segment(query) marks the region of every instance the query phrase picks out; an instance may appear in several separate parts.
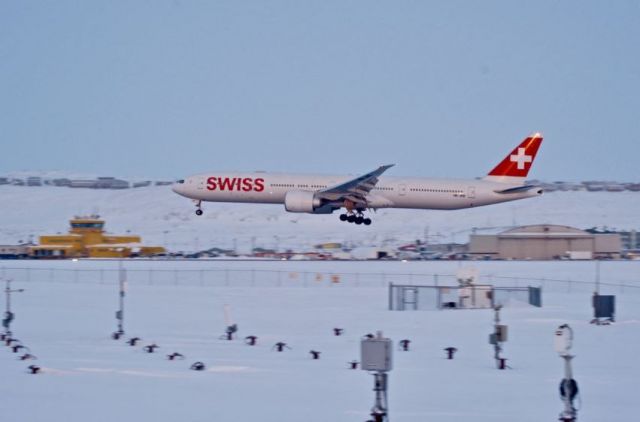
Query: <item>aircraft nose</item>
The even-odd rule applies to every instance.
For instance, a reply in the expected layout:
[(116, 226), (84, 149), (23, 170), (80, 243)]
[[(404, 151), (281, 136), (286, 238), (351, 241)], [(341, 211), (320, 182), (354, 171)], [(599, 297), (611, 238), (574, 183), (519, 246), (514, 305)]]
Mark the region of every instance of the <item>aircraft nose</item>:
[(173, 191), (178, 194), (182, 194), (184, 191), (184, 185), (185, 181), (184, 179), (180, 179), (173, 183), (172, 188)]

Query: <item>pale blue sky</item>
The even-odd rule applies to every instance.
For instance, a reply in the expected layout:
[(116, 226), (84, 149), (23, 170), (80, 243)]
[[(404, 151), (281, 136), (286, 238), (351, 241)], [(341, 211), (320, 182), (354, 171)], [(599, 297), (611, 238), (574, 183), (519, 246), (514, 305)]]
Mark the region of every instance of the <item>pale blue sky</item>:
[(213, 169), (358, 173), (389, 162), (398, 164), (388, 174), (443, 177), (473, 177), (483, 175), (529, 132), (542, 131), (546, 138), (531, 176), (548, 180), (605, 179), (639, 181), (640, 155), (640, 1), (182, 1), (7, 1), (0, 1), (0, 174), (18, 170), (65, 170), (109, 175), (171, 178)]

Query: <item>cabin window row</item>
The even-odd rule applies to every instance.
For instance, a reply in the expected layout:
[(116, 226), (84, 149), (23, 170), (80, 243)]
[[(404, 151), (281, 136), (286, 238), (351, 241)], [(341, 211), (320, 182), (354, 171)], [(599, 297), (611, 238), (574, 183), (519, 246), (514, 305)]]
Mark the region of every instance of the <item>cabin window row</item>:
[(295, 185), (293, 184), (270, 184), (271, 187), (295, 187)]
[(410, 188), (410, 191), (417, 192), (428, 192), (445, 193), (464, 194), (464, 192), (460, 190), (442, 189), (437, 189), (417, 188)]
[[(294, 184), (284, 184), (272, 183), (271, 182), (270, 187), (283, 188), (294, 188), (297, 186)], [(320, 189), (323, 188), (327, 188), (327, 186), (325, 185), (316, 185), (298, 184), (297, 187), (300, 188), (316, 188)]]

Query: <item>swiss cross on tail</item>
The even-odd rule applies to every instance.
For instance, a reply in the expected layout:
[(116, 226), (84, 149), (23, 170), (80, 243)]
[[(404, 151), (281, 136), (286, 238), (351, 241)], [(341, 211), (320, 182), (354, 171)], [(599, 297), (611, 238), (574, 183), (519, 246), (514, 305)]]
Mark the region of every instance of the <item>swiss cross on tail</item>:
[(488, 175), (487, 179), (507, 179), (526, 178), (529, 171), (532, 165), (538, 150), (542, 142), (543, 138), (540, 133), (536, 133), (528, 137), (499, 163)]

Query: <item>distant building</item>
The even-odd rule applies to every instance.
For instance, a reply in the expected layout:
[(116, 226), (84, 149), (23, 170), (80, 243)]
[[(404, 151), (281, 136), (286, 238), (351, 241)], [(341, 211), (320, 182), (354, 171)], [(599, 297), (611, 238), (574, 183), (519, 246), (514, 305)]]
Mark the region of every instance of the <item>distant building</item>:
[(351, 259), (360, 260), (371, 260), (394, 259), (396, 256), (396, 251), (388, 248), (378, 247), (358, 247), (350, 250)]
[(129, 182), (111, 177), (98, 177), (97, 181), (96, 188), (109, 189), (126, 189), (130, 187)]
[(64, 235), (52, 235), (40, 236), (39, 244), (29, 248), (30, 255), (35, 258), (75, 258), (79, 257), (102, 258), (123, 258), (135, 256), (152, 256), (166, 254), (165, 248), (158, 246), (141, 246), (141, 237), (133, 235), (117, 236), (105, 234), (104, 227), (105, 222), (96, 215), (85, 217), (76, 217), (71, 220), (69, 233)]
[(621, 239), (621, 247), (623, 251), (640, 251), (640, 232), (635, 230), (627, 231), (610, 231), (605, 229), (601, 230), (595, 228), (588, 231), (598, 233), (614, 233), (619, 235)]
[(105, 189), (126, 189), (130, 187), (129, 182), (111, 177), (99, 177), (94, 180), (71, 180), (68, 186), (74, 188), (82, 188)]
[(19, 245), (0, 245), (0, 259), (20, 259), (28, 257), (30, 244), (23, 244)]
[(563, 259), (619, 258), (621, 253), (621, 235), (614, 233), (598, 234), (566, 226), (556, 225), (533, 225), (513, 228), (496, 234), (470, 235), (469, 254), (472, 258), (485, 259), (523, 259), (540, 260)]
[(26, 182), (27, 186), (42, 186), (42, 177), (32, 176), (26, 179)]
[(97, 186), (97, 181), (95, 180), (70, 180), (68, 186), (72, 188), (96, 188)]
[(71, 180), (67, 178), (57, 178), (50, 181), (50, 184), (56, 186), (70, 186), (71, 182)]

